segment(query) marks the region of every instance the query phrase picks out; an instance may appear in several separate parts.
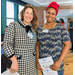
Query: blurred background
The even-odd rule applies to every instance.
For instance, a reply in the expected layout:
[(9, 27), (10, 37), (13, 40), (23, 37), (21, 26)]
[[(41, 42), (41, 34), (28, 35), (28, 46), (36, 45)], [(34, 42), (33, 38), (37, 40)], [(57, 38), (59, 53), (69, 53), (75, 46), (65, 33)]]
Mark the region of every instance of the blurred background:
[[(46, 14), (45, 16), (46, 11), (45, 11), (47, 6), (50, 2), (55, 1), (53, 0), (1, 0), (1, 34), (4, 34), (4, 30), (6, 27), (7, 26), (8, 26), (10, 22), (17, 21), (18, 21), (18, 15), (23, 8), (25, 4), (29, 3), (29, 4), (33, 5), (36, 9), (38, 16), (38, 25), (40, 25), (46, 23), (46, 17), (45, 19)], [(68, 18), (72, 18), (73, 20), (73, 0), (55, 0), (59, 5), (60, 5), (59, 10), (57, 17), (57, 19), (58, 21), (61, 17), (64, 21), (65, 23), (65, 26), (68, 26), (69, 25), (67, 20)]]

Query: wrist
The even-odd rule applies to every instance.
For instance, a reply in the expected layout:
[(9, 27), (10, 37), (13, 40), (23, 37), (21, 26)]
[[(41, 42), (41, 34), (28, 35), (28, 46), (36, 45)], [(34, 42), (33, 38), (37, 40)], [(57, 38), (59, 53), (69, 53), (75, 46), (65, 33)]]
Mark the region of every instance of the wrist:
[(63, 61), (60, 59), (57, 60), (61, 63)]
[(12, 62), (17, 61), (15, 54), (14, 56), (10, 58)]

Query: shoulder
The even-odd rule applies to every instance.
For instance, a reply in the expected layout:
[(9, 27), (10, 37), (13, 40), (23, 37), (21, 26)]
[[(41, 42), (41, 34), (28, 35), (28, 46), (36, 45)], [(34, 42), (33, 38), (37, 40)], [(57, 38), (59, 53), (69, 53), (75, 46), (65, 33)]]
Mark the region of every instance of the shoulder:
[(9, 27), (8, 25), (7, 30), (14, 29), (18, 23), (16, 22), (10, 22)]
[(8, 27), (13, 27), (17, 25), (18, 25), (18, 21), (14, 22), (11, 22)]
[(16, 22), (10, 22), (9, 26), (7, 27), (14, 26)]
[(62, 25), (61, 23), (57, 23), (57, 28), (64, 29), (66, 29), (66, 26)]
[(9, 26), (8, 27), (12, 25), (14, 25), (15, 22), (10, 22)]
[(67, 31), (67, 27), (61, 24), (62, 23), (57, 23), (56, 27), (55, 28), (56, 31), (60, 31), (61, 33), (65, 31), (66, 33)]
[(37, 28), (37, 30), (42, 28), (43, 26), (44, 25), (39, 25)]
[(44, 25), (40, 25), (36, 28), (39, 28), (43, 26)]

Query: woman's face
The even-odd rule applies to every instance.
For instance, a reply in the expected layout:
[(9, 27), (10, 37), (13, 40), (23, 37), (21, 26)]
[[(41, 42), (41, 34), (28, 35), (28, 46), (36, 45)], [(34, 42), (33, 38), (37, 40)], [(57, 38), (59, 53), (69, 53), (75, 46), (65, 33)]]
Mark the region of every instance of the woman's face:
[(60, 22), (61, 23), (62, 23), (61, 19)]
[(26, 24), (30, 24), (30, 23), (33, 19), (33, 9), (31, 8), (27, 8), (24, 13), (23, 16), (24, 16), (24, 20), (23, 20)]
[(56, 10), (53, 8), (49, 8), (47, 11), (46, 16), (47, 22), (50, 23), (55, 21), (56, 17)]

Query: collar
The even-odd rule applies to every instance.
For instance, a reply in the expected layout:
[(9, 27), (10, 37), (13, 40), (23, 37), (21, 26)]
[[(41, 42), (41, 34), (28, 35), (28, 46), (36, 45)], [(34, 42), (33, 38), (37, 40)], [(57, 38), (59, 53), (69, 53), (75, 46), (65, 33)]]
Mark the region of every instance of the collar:
[[(19, 21), (24, 27), (28, 26), (24, 24), (22, 20), (19, 19)], [(32, 27), (32, 24), (30, 22), (29, 26)]]

